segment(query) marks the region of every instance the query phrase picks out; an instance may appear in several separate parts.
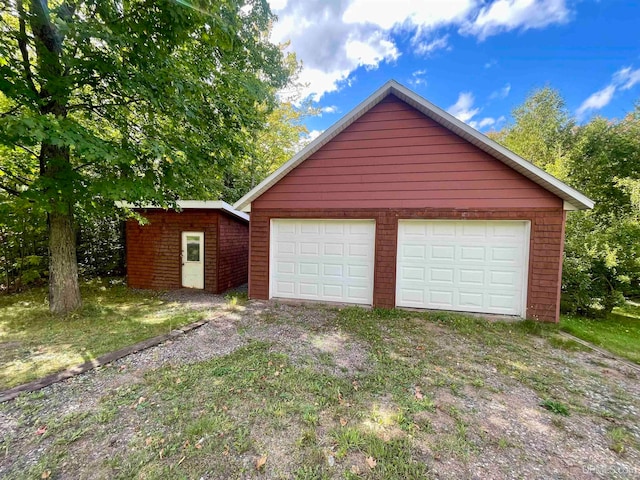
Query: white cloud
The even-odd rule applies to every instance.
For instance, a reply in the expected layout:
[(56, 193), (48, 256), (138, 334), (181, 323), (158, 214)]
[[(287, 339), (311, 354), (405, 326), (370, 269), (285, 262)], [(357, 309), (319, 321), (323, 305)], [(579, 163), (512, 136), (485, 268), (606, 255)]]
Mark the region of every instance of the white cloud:
[(408, 83), (413, 86), (416, 87), (420, 85), (427, 85), (427, 81), (425, 77), (427, 70), (425, 69), (422, 69), (415, 71), (412, 73), (410, 78), (408, 79)]
[(496, 0), (489, 4), (486, 0), (430, 0), (426, 2), (411, 0), (270, 0), (271, 7), (278, 17), (271, 34), (271, 40), (277, 43), (290, 42), (289, 50), (295, 52), (304, 65), (300, 80), (308, 85), (302, 93), (318, 101), (326, 93), (337, 90), (350, 79), (357, 68), (375, 69), (382, 63), (395, 61), (401, 54), (393, 36), (401, 33), (403, 38), (409, 38), (414, 54), (427, 55), (437, 50), (449, 49), (450, 39), (443, 29), (458, 28), (460, 33), (476, 36), (481, 39), (506, 31), (517, 29), (525, 30), (568, 21), (570, 14), (565, 0)]
[(613, 74), (611, 82), (605, 87), (589, 96), (579, 107), (576, 111), (576, 115), (580, 118), (584, 118), (587, 112), (601, 109), (609, 104), (618, 90), (624, 91), (630, 89), (640, 82), (640, 69), (633, 70), (631, 67), (625, 67)]
[(331, 114), (339, 112), (338, 111), (338, 107), (334, 105), (330, 105), (332, 106), (328, 106), (321, 108), (321, 112)]
[(470, 92), (461, 92), (456, 103), (448, 108), (447, 110), (451, 115), (468, 124), (470, 120), (480, 112), (481, 108), (472, 108), (475, 100), (473, 94)]
[(282, 9), (286, 6), (287, 2), (287, 0), (269, 0), (268, 2), (273, 12), (274, 11), (280, 10)]
[(482, 7), (475, 19), (467, 21), (460, 29), (461, 33), (472, 34), (483, 40), (490, 36), (506, 31), (518, 29), (524, 30), (544, 28), (549, 25), (568, 22), (570, 12), (566, 5), (566, 0), (497, 0), (492, 3)]
[(632, 70), (631, 67), (625, 67), (614, 74), (613, 81), (616, 85), (619, 85), (620, 90), (627, 90), (631, 88), (640, 82), (640, 69)]
[(504, 87), (491, 93), (489, 97), (490, 100), (498, 99), (502, 99), (506, 98), (509, 94), (511, 89), (511, 86), (508, 82)]
[(485, 69), (487, 69), (491, 68), (496, 65), (498, 64), (497, 60), (490, 60), (490, 61), (485, 63), (484, 66)]
[(505, 122), (506, 118), (505, 116), (501, 116), (497, 119), (490, 117), (486, 117), (478, 121), (471, 121), (467, 124), (475, 129), (480, 130), (490, 127), (496, 127)]
[(415, 49), (415, 53), (422, 55), (428, 55), (432, 53), (437, 50), (444, 49), (448, 48), (448, 42), (449, 34), (444, 36), (435, 38), (435, 39), (424, 41), (420, 41), (418, 37), (414, 37), (412, 44)]
[(312, 130), (307, 134), (306, 139), (307, 142), (310, 142), (314, 140), (324, 132), (324, 130)]
[(343, 20), (348, 23), (371, 23), (385, 30), (389, 30), (394, 27), (405, 26), (412, 26), (427, 29), (460, 21), (476, 7), (477, 0), (431, 0), (427, 6), (424, 2), (412, 0), (353, 0), (344, 13)]
[(580, 106), (577, 110), (576, 113), (578, 117), (584, 117), (585, 113), (591, 110), (599, 110), (610, 103), (616, 90), (616, 85), (611, 84), (606, 87), (590, 95)]

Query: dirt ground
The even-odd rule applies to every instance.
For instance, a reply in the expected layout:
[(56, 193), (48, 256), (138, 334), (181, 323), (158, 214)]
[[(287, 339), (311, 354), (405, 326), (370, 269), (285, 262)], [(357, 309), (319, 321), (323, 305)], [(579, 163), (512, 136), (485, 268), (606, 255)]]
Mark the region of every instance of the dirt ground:
[(256, 302), (230, 304), (225, 296), (174, 292), (171, 298), (211, 312), (225, 310), (227, 314), (184, 336), (0, 406), (0, 478), (432, 478), (453, 479), (640, 478), (640, 379), (636, 371), (623, 364), (561, 340), (550, 331), (528, 333), (511, 324), (483, 325), (482, 320), (408, 314), (389, 317), (362, 309)]

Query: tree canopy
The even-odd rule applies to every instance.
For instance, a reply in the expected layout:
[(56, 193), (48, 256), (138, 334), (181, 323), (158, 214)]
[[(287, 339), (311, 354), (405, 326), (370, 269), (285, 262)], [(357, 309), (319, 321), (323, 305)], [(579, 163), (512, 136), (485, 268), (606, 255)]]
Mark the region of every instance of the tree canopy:
[(595, 201), (595, 207), (592, 211), (569, 212), (567, 219), (565, 253), (563, 273), (563, 308), (568, 311), (592, 314), (599, 311), (608, 312), (622, 301), (625, 295), (637, 294), (640, 283), (640, 105), (619, 121), (597, 117), (580, 126), (564, 107), (564, 102), (559, 93), (547, 87), (532, 93), (522, 106), (515, 109), (513, 123), (492, 136), (512, 150), (563, 180)]
[(251, 148), (254, 136), (263, 129), (266, 117), (276, 104), (276, 91), (288, 83), (295, 62), (285, 58), (281, 49), (267, 40), (273, 18), (266, 1), (94, 0), (75, 1), (15, 0), (0, 6), (0, 189), (48, 214), (50, 273), (50, 303), (53, 311), (66, 312), (80, 305), (75, 262), (74, 213), (81, 210), (98, 215), (113, 211), (115, 201), (169, 203), (179, 198), (216, 198), (223, 192), (225, 171)]

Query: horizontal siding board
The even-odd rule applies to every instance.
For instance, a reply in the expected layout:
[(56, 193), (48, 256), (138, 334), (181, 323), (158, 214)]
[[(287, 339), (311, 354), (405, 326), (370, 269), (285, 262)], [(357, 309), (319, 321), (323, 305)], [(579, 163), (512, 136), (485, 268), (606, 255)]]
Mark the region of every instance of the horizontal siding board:
[(439, 125), (435, 126), (423, 125), (418, 126), (411, 126), (404, 128), (369, 130), (356, 130), (352, 131), (347, 129), (341, 133), (332, 140), (341, 142), (350, 141), (381, 139), (391, 139), (399, 137), (405, 138), (420, 137), (427, 137), (447, 135), (452, 135), (449, 131)]
[[(451, 191), (461, 190), (468, 191), (486, 191), (512, 189), (531, 189), (531, 186), (522, 179), (505, 179), (500, 182), (490, 181), (484, 181), (475, 178), (455, 180), (441, 180), (417, 181), (412, 173), (398, 176), (385, 182), (383, 177), (377, 182), (366, 181), (343, 183), (336, 182), (319, 184), (318, 182), (305, 184), (281, 185), (277, 192), (284, 193), (313, 193), (336, 192), (364, 192), (368, 191), (379, 192), (411, 191), (424, 192)], [(475, 175), (467, 175), (472, 177)]]
[[(337, 168), (332, 166), (328, 167), (321, 166), (301, 169), (290, 176), (293, 178), (300, 176), (311, 176), (315, 177), (324, 175), (336, 177), (354, 175), (381, 174), (403, 173), (426, 174), (446, 172), (487, 171), (496, 171), (497, 169), (489, 162), (484, 161), (480, 162), (468, 163), (446, 161), (441, 163), (401, 163), (393, 165), (388, 164), (374, 165), (369, 166), (363, 165), (347, 165)], [(511, 174), (509, 178), (523, 178), (518, 175)], [(454, 173), (448, 178), (453, 179), (457, 178)], [(422, 178), (429, 179), (425, 174)], [(273, 189), (277, 188), (278, 184), (271, 188)], [(330, 182), (331, 178), (324, 181)]]
[(405, 136), (400, 134), (387, 138), (362, 139), (354, 140), (343, 140), (338, 137), (324, 147), (323, 151), (344, 150), (350, 150), (372, 148), (390, 148), (408, 146), (452, 145), (465, 144), (469, 142), (459, 137), (453, 137), (445, 132), (439, 135), (423, 136)]
[(339, 158), (362, 158), (381, 157), (390, 158), (402, 155), (414, 155), (427, 156), (431, 154), (466, 154), (480, 151), (476, 147), (467, 142), (460, 142), (451, 144), (440, 144), (420, 146), (397, 146), (370, 148), (371, 147), (345, 150), (337, 150), (321, 149), (312, 156), (316, 160)]
[(445, 208), (468, 209), (478, 208), (482, 209), (498, 207), (510, 208), (557, 207), (562, 204), (552, 199), (479, 199), (467, 200), (463, 199), (445, 200), (402, 200), (398, 199), (388, 200), (340, 200), (321, 200), (286, 202), (279, 200), (274, 201), (264, 200), (260, 202), (260, 208), (269, 208), (276, 209), (285, 208), (285, 205), (294, 205), (298, 208), (316, 208), (319, 202), (325, 205), (325, 208), (342, 208), (346, 209), (361, 208)]
[[(403, 190), (372, 190), (364, 191), (342, 190), (339, 198), (346, 200), (413, 200), (418, 194), (423, 199), (429, 200), (434, 199), (438, 200), (453, 199), (485, 199), (489, 198), (502, 199), (506, 197), (512, 199), (536, 199), (536, 189), (530, 188), (472, 189), (453, 190), (449, 189), (412, 189), (408, 188)], [(300, 191), (295, 193), (296, 202), (301, 201), (312, 201), (319, 198), (323, 200), (330, 200), (334, 198), (336, 192), (328, 191)], [(274, 201), (281, 200), (287, 201), (291, 198), (291, 193), (279, 191), (270, 195), (270, 199)]]

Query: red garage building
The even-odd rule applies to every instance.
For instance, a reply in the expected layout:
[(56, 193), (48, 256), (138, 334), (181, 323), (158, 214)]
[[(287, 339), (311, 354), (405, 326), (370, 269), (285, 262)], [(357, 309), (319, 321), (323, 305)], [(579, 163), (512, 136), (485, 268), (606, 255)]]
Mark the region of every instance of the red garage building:
[(249, 296), (256, 299), (287, 298), (361, 304), (387, 308), (406, 307), (513, 315), (547, 321), (558, 321), (565, 219), (565, 211), (592, 208), (592, 200), (503, 147), (401, 85), (390, 81), (235, 204), (236, 209), (251, 212), (249, 274)]
[(128, 285), (134, 288), (169, 290), (183, 287), (201, 289), (214, 293), (219, 293), (247, 282), (249, 218), (246, 214), (235, 210), (229, 204), (219, 201), (178, 201), (179, 212), (157, 208), (141, 208), (136, 210), (149, 222), (143, 225), (132, 219), (128, 220), (126, 225), (127, 271)]

